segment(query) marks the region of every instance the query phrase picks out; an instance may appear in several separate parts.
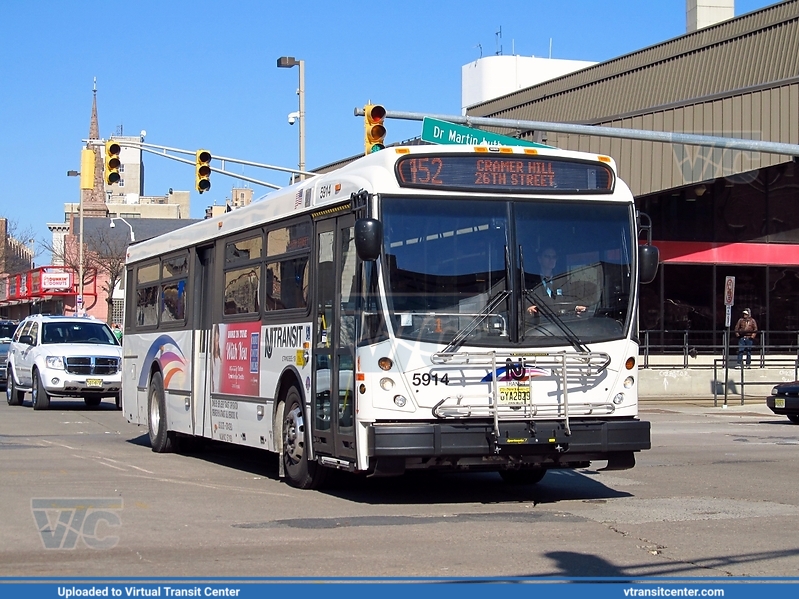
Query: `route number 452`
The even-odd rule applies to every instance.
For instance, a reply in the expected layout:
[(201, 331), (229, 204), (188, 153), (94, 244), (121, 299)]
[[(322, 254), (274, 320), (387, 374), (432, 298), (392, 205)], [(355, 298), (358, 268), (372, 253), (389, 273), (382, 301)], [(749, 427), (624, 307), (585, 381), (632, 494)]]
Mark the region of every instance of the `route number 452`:
[(437, 373), (432, 374), (428, 373), (414, 373), (412, 379), (413, 385), (417, 387), (422, 386), (428, 386), (431, 384), (436, 385), (440, 384), (447, 385), (449, 381), (447, 373), (440, 377)]

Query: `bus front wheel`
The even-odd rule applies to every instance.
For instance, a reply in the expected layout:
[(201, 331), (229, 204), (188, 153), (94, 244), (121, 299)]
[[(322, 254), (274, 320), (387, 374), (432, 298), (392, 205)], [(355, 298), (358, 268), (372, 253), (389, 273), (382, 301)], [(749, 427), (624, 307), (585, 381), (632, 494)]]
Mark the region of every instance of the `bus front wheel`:
[(165, 396), (162, 376), (160, 372), (154, 372), (151, 378), (148, 393), (148, 432), (152, 450), (158, 453), (171, 452), (173, 449), (173, 441), (172, 437), (167, 430)]
[(287, 392), (284, 404), (282, 428), (282, 456), (284, 471), (288, 483), (296, 488), (311, 489), (319, 488), (323, 482), (326, 472), (324, 468), (315, 463), (308, 460), (308, 451), (309, 433), (305, 419), (302, 401), (300, 394), (296, 387), (292, 386)]

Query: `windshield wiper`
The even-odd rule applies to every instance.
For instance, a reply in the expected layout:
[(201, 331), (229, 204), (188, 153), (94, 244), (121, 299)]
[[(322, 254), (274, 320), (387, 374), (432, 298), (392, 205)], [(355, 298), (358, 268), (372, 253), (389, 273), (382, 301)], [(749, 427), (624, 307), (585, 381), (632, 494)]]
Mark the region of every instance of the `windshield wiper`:
[(589, 352), (589, 349), (583, 344), (581, 340), (568, 326), (552, 308), (547, 305), (543, 298), (531, 290), (523, 289), (523, 296), (531, 301), (536, 307), (541, 312), (562, 331), (567, 340), (578, 352)]
[(455, 335), (447, 347), (441, 353), (448, 353), (454, 351), (463, 344), (468, 337), (497, 307), (503, 301), (510, 295), (510, 291), (504, 290), (494, 295), (483, 309), (463, 328)]
[[(527, 299), (551, 321), (558, 327), (572, 346), (579, 352), (587, 353), (590, 350), (583, 344), (581, 340), (546, 302), (543, 298), (533, 291), (526, 288), (525, 273), (524, 267), (523, 250), (521, 246), (519, 248), (521, 279), (521, 289), (523, 299)], [(522, 324), (524, 321), (524, 315), (522, 315)], [(524, 311), (524, 304), (522, 308)]]

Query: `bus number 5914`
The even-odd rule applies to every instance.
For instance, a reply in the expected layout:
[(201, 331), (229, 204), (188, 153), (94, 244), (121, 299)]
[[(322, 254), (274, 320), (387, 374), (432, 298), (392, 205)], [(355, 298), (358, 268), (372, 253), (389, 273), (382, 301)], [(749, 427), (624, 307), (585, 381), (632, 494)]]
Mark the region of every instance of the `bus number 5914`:
[(445, 374), (441, 377), (436, 373), (431, 374), (429, 373), (414, 373), (412, 379), (413, 385), (417, 387), (422, 386), (429, 386), (430, 384), (437, 385), (439, 384), (448, 385), (449, 379), (447, 374)]

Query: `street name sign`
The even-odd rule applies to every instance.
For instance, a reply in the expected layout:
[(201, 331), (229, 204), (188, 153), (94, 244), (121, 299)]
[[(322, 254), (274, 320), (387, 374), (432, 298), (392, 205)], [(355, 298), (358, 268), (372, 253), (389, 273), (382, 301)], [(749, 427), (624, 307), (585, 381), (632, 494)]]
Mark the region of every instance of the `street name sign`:
[(504, 146), (517, 146), (547, 148), (551, 146), (497, 134), (469, 127), (458, 125), (437, 119), (424, 117), (421, 138), (424, 141), (437, 144), (481, 145)]

